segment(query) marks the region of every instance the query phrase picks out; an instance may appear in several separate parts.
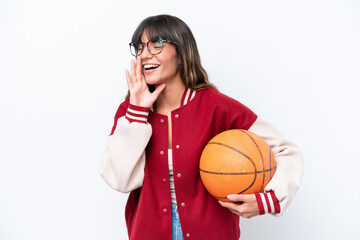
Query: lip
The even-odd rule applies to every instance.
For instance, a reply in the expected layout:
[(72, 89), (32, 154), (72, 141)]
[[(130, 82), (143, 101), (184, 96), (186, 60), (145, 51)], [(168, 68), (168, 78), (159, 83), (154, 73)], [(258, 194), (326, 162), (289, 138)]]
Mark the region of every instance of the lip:
[[(152, 73), (160, 67), (161, 66), (159, 64), (145, 63), (147, 64), (143, 64), (143, 70), (144, 74), (148, 74)], [(152, 65), (159, 65), (159, 67), (158, 67), (154, 69), (145, 70), (144, 66), (149, 64)]]
[(144, 69), (144, 73), (146, 74), (149, 74), (155, 71), (157, 68), (153, 69), (147, 70)]

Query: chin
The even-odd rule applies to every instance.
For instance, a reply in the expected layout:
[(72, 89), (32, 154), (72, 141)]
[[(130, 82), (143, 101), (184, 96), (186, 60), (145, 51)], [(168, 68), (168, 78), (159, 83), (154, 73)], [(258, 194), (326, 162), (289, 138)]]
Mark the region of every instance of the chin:
[(157, 81), (145, 80), (147, 84), (151, 85), (155, 85), (158, 84)]
[(150, 77), (149, 78), (145, 78), (146, 83), (150, 85), (158, 85), (162, 83), (159, 79), (155, 79)]

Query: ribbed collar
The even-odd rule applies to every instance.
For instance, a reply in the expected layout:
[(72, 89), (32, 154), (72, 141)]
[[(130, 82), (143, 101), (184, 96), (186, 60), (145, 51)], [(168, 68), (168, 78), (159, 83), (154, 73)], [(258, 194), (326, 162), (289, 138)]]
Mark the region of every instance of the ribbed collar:
[[(187, 104), (194, 98), (196, 94), (196, 90), (191, 90), (190, 88), (186, 87), (184, 91), (182, 96), (181, 101), (180, 107), (181, 107)], [(151, 111), (156, 112), (157, 112), (156, 107), (156, 101), (150, 108)]]

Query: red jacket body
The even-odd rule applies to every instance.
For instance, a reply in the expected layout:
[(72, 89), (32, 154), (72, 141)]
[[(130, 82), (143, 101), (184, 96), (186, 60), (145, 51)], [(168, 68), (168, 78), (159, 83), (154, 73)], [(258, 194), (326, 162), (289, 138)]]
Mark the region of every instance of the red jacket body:
[[(199, 172), (199, 162), (202, 151), (210, 139), (219, 133), (229, 129), (249, 129), (257, 117), (252, 111), (237, 101), (211, 88), (197, 90), (195, 97), (186, 104), (172, 111), (171, 115), (172, 125), (172, 140), (174, 181), (179, 214), (183, 233), (185, 239), (230, 240), (240, 239), (239, 217), (220, 205), (217, 200), (208, 193), (201, 180)], [(141, 240), (148, 239), (171, 240), (171, 204), (168, 162), (168, 125), (167, 116), (150, 111), (148, 121), (151, 125), (153, 132), (146, 149), (145, 173), (143, 186), (132, 191), (129, 196), (125, 212), (126, 221), (130, 240)], [(116, 114), (112, 133), (116, 127), (116, 120), (126, 114), (129, 101), (127, 100), (121, 104)]]

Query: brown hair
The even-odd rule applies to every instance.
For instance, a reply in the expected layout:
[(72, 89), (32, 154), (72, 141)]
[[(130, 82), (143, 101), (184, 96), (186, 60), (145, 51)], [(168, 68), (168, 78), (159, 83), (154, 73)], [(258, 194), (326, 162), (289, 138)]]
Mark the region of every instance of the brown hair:
[[(178, 57), (180, 61), (179, 70), (182, 81), (188, 87), (193, 90), (197, 90), (206, 87), (217, 88), (209, 82), (207, 73), (202, 66), (196, 42), (194, 37), (190, 29), (185, 22), (175, 16), (167, 15), (158, 15), (156, 16), (152, 16), (147, 18), (142, 21), (135, 31), (132, 37), (132, 42), (141, 42), (142, 33), (146, 32), (148, 39), (153, 40), (159, 39), (168, 40), (175, 45)], [(149, 86), (150, 91), (154, 90), (154, 86)], [(128, 94), (126, 98), (130, 97), (128, 92)]]

